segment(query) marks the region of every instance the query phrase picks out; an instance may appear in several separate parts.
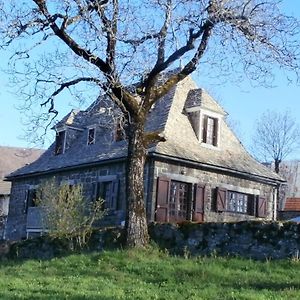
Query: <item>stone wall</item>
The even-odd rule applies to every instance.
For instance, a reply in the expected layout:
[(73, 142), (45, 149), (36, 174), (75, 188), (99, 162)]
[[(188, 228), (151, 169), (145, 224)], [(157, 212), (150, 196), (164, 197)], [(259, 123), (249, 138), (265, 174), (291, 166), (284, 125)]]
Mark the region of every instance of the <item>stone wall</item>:
[[(168, 251), (172, 255), (181, 255), (187, 258), (191, 256), (235, 256), (259, 260), (292, 258), (299, 259), (300, 241), (300, 224), (291, 223), (248, 221), (234, 223), (204, 223), (200, 224), (192, 223), (184, 223), (179, 225), (171, 224), (162, 224), (152, 223), (148, 226), (151, 239), (164, 251)], [(51, 240), (46, 236), (41, 237), (20, 242), (0, 242), (0, 256), (5, 254), (11, 257), (44, 259), (67, 254), (74, 250), (70, 241), (64, 240)], [(95, 231), (85, 250), (92, 251), (102, 251), (103, 249), (122, 248), (124, 233), (124, 228), (111, 228)]]
[[(217, 187), (221, 187), (230, 190), (251, 195), (264, 196), (267, 200), (267, 215), (265, 219), (270, 220), (274, 219), (274, 201), (276, 194), (274, 189), (275, 187), (269, 184), (247, 179), (240, 176), (235, 176), (215, 171), (211, 171), (193, 167), (189, 167), (181, 163), (173, 163), (161, 161), (155, 161), (154, 174), (154, 182), (157, 182), (157, 178), (161, 177), (166, 177), (178, 181), (194, 184), (204, 184), (206, 187), (206, 199), (204, 207), (204, 222), (233, 222), (258, 219), (256, 217), (246, 214), (227, 212), (216, 212), (215, 203), (216, 198), (214, 194)], [(154, 184), (152, 193), (152, 216), (155, 216), (156, 191), (157, 185)]]
[[(58, 183), (82, 184), (83, 188), (83, 194), (87, 200), (92, 200), (93, 194), (93, 183), (97, 182), (106, 177), (113, 176), (117, 176), (119, 180), (119, 196), (117, 200), (117, 210), (113, 212), (109, 212), (104, 221), (104, 225), (119, 223), (125, 219), (125, 177), (124, 179), (125, 167), (123, 163), (118, 163), (97, 167), (77, 169), (70, 171), (62, 171), (54, 174)], [(26, 237), (26, 227), (27, 217), (25, 208), (26, 206), (26, 197), (28, 189), (35, 188), (45, 180), (51, 178), (50, 174), (49, 176), (40, 176), (17, 180), (12, 183), (11, 198), (8, 219), (6, 229), (6, 239), (13, 240), (18, 240)]]
[(149, 227), (150, 237), (163, 249), (167, 249), (170, 253), (182, 255), (203, 255), (238, 256), (260, 260), (265, 259), (299, 258), (300, 242), (300, 224), (291, 223), (246, 221), (237, 223), (205, 223), (201, 224), (187, 223), (179, 225), (171, 224), (151, 224)]

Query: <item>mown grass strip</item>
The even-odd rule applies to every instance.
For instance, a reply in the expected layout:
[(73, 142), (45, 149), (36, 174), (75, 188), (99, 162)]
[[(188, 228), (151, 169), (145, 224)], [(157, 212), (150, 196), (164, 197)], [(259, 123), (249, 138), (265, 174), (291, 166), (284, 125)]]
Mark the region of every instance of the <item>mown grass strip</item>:
[(256, 300), (283, 299), (300, 299), (300, 262), (291, 260), (261, 262), (237, 258), (204, 257), (187, 259), (171, 256), (154, 248), (146, 250), (131, 250), (105, 251), (101, 253), (77, 254), (42, 261), (34, 260), (1, 262), (0, 283), (0, 299), (90, 299), (119, 300), (133, 299), (137, 300), (152, 299), (170, 300), (175, 299), (250, 299)]

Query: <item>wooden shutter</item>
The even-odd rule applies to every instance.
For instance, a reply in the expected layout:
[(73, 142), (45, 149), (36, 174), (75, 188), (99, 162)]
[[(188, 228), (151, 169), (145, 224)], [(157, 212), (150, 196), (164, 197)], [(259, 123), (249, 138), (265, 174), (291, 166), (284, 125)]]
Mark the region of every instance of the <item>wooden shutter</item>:
[(247, 211), (249, 215), (255, 216), (256, 215), (255, 211), (256, 213), (256, 196), (254, 195), (248, 195)]
[(213, 120), (213, 145), (216, 146), (217, 146), (218, 142), (218, 120), (219, 119), (215, 118)]
[(222, 188), (218, 188), (216, 189), (217, 197), (217, 206), (216, 204), (217, 211), (222, 212), (226, 210), (227, 191), (227, 190)]
[(192, 220), (196, 222), (201, 222), (203, 221), (204, 211), (204, 204), (206, 196), (206, 192), (205, 185), (197, 184), (195, 185), (194, 196), (194, 204)]
[(155, 218), (157, 222), (168, 222), (169, 220), (169, 203), (170, 183), (170, 179), (162, 177), (159, 177), (157, 182), (157, 186), (156, 207), (156, 218)]
[(119, 187), (119, 179), (115, 179), (117, 180), (112, 181), (111, 184), (109, 204), (109, 208), (113, 210), (116, 210), (117, 208), (118, 193)]
[(207, 141), (207, 127), (208, 117), (206, 116), (203, 117), (203, 121), (202, 136), (202, 142), (206, 143)]
[(267, 215), (267, 203), (266, 198), (262, 197), (258, 197), (257, 202), (257, 217), (266, 217)]

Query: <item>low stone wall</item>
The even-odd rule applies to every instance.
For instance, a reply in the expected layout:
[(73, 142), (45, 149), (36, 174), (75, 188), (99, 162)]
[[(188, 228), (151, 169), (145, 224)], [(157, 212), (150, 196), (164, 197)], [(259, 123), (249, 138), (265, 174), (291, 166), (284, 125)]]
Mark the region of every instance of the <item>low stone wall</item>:
[[(246, 221), (235, 223), (209, 223), (197, 224), (193, 223), (173, 224), (159, 224), (153, 223), (149, 225), (149, 231), (151, 239), (162, 249), (166, 249), (171, 254), (189, 256), (217, 255), (220, 256), (237, 256), (259, 260), (270, 259), (299, 258), (300, 242), (300, 224), (291, 223), (271, 222)], [(73, 251), (70, 241), (52, 240), (46, 237), (40, 237), (20, 242), (9, 243), (4, 241), (0, 253), (12, 258), (31, 258), (46, 259), (57, 256), (65, 255)], [(124, 229), (120, 228), (112, 228), (105, 230), (96, 230), (84, 251), (101, 251), (108, 248), (118, 248), (122, 247)]]
[(205, 255), (238, 256), (260, 260), (263, 259), (275, 259), (299, 257), (300, 243), (300, 224), (291, 223), (269, 222), (246, 221), (237, 223), (207, 223), (199, 224), (187, 223), (178, 225), (172, 224), (150, 224), (149, 229), (151, 237), (161, 248), (166, 248), (172, 253), (182, 255)]

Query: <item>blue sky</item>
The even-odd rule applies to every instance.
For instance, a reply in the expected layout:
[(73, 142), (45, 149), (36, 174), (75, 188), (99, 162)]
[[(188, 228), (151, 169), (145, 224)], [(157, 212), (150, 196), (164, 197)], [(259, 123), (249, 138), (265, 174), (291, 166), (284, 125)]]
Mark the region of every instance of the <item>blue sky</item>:
[[(271, 88), (257, 87), (250, 86), (247, 82), (242, 82), (238, 85), (229, 81), (221, 86), (214, 86), (210, 80), (195, 76), (194, 77), (199, 86), (203, 87), (217, 99), (228, 113), (234, 125), (241, 140), (246, 146), (250, 145), (256, 121), (263, 112), (267, 110), (284, 111), (289, 110), (294, 118), (300, 121), (300, 86), (295, 84), (288, 83), (285, 75), (278, 70), (276, 73), (275, 87)], [(13, 92), (16, 87), (9, 87), (6, 73), (0, 72), (0, 129), (0, 145), (5, 146), (27, 147), (30, 146), (26, 140), (19, 138), (23, 135), (26, 128), (22, 123), (22, 113), (15, 108), (22, 103), (22, 99), (17, 99)], [(284, 9), (290, 14), (300, 17), (300, 1), (290, 0), (284, 0)], [(71, 99), (68, 99), (60, 112), (61, 117), (70, 110), (69, 104)], [(1, 53), (0, 67), (4, 68), (7, 61), (8, 54)], [(293, 157), (300, 158), (300, 150), (299, 153), (294, 153)], [(48, 146), (50, 141), (45, 144)]]

